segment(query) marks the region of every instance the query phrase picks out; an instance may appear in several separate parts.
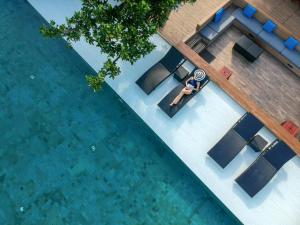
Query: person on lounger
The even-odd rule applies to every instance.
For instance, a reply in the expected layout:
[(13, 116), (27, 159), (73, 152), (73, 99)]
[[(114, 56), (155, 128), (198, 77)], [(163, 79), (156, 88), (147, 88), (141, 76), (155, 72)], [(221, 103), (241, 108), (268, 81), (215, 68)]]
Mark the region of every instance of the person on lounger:
[(193, 91), (194, 91), (198, 92), (200, 89), (200, 83), (205, 77), (206, 76), (204, 71), (199, 69), (194, 72), (194, 76), (191, 77), (186, 81), (185, 86), (181, 91), (174, 99), (170, 105), (171, 106), (178, 104), (178, 103), (185, 95), (189, 95), (193, 93)]

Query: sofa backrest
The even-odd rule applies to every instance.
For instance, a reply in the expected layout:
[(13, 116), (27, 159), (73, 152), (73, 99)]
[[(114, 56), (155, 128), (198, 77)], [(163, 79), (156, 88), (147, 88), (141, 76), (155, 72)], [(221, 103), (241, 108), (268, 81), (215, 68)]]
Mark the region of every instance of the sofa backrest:
[(232, 4), (232, 0), (228, 0), (224, 1), (221, 5), (220, 3), (219, 7), (213, 10), (212, 13), (211, 13), (199, 21), (197, 25), (197, 31), (201, 30), (203, 28), (210, 22), (214, 19), (216, 13), (223, 7), (225, 10), (225, 12), (227, 8)]
[[(254, 4), (251, 3), (252, 5), (258, 9), (254, 16), (257, 20), (263, 24), (268, 20), (271, 19), (277, 26), (273, 33), (275, 33), (284, 41), (290, 37), (290, 36), (294, 36), (298, 41), (300, 41), (300, 37), (298, 36), (297, 36), (289, 31), (275, 18), (274, 18), (262, 10)], [(238, 7), (243, 8), (248, 4), (248, 1), (244, 0), (232, 0), (232, 4), (233, 3), (238, 6)], [(296, 49), (299, 51), (300, 51), (300, 45), (298, 45)]]
[[(254, 7), (258, 9), (254, 16), (257, 20), (263, 24), (268, 20), (271, 19), (277, 26), (273, 33), (275, 33), (284, 41), (290, 37), (290, 36), (294, 36), (298, 41), (300, 41), (300, 37), (292, 33), (283, 26), (277, 19), (270, 16), (270, 15), (263, 11), (258, 7), (256, 7), (256, 5), (251, 3)], [(248, 1), (244, 0), (226, 0), (217, 8), (212, 11), (212, 13), (203, 18), (198, 22), (196, 30), (198, 31), (205, 27), (209, 22), (213, 20), (215, 15), (218, 10), (223, 7), (226, 10), (231, 4), (235, 4), (237, 6), (241, 8), (244, 8), (248, 3)], [(299, 44), (296, 48), (299, 52), (300, 50), (300, 45)]]

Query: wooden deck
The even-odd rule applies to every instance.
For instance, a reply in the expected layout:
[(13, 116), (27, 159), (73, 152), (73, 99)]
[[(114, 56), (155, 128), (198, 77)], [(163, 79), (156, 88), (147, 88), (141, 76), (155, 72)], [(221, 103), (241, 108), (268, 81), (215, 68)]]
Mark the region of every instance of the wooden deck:
[[(220, 80), (216, 77), (212, 79), (246, 109), (252, 112), (262, 120), (266, 126), (274, 132), (276, 136), (288, 143), (300, 156), (300, 142), (283, 130), (279, 124), (285, 120), (290, 119), (300, 126), (300, 78), (288, 70), (270, 54), (265, 52), (258, 63), (245, 67), (243, 61), (230, 60), (237, 55), (231, 52), (232, 42), (236, 38), (234, 28), (228, 32), (228, 36), (219, 38), (209, 49), (218, 57), (211, 65), (204, 66), (215, 75), (212, 76), (217, 76), (218, 70), (224, 65), (228, 65), (234, 72), (233, 76), (229, 82)], [(196, 54), (192, 54), (182, 42), (186, 40), (195, 32), (197, 24), (205, 21), (218, 9), (231, 0), (198, 0), (196, 3), (183, 5), (176, 11), (172, 13), (167, 23), (160, 31), (163, 37), (172, 44), (178, 46), (194, 64), (203, 65), (203, 61), (201, 57)], [(247, 0), (260, 10), (264, 11), (287, 29), (293, 33), (296, 37), (300, 36), (300, 7), (295, 3), (289, 0)], [(259, 82), (253, 82), (248, 75), (256, 71)], [(270, 63), (271, 67), (265, 67), (264, 62)]]
[[(231, 1), (227, 0), (199, 0), (192, 4), (186, 4), (182, 6), (171, 14), (166, 24), (159, 32), (170, 42), (174, 44), (178, 43), (184, 40), (190, 36), (195, 32), (197, 24), (209, 16), (223, 5)], [(296, 36), (300, 37), (300, 5), (290, 0), (248, 0), (248, 2), (252, 4), (261, 10), (265, 12), (277, 21), (283, 25)]]
[(280, 122), (287, 120), (291, 120), (300, 126), (300, 78), (284, 66), (274, 57), (265, 50), (259, 58), (253, 63), (249, 62), (238, 53), (232, 50), (234, 43), (239, 40), (239, 39), (242, 34), (237, 28), (231, 27), (211, 45), (208, 49), (216, 58), (210, 65), (219, 71), (225, 65), (233, 71), (233, 74), (230, 79), (229, 82), (249, 96), (263, 109), (277, 121)]

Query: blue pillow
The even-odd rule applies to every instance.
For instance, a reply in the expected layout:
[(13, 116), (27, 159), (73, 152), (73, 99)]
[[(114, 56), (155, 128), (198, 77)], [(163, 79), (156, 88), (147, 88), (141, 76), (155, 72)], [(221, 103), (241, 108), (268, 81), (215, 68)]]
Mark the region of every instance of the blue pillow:
[(264, 30), (269, 33), (273, 32), (276, 28), (278, 26), (274, 23), (272, 22), (274, 21), (268, 20), (263, 26), (263, 30)]
[(252, 5), (248, 4), (247, 5), (244, 9), (243, 12), (244, 16), (245, 14), (248, 18), (252, 18), (253, 16), (256, 12), (257, 11), (256, 8), (255, 9)]
[(290, 37), (285, 41), (284, 42), (285, 47), (289, 49), (290, 50), (296, 49), (295, 48), (299, 43), (299, 41), (292, 37), (292, 36)]
[(225, 10), (223, 7), (217, 11), (215, 15), (214, 22), (216, 23), (220, 22), (225, 11)]

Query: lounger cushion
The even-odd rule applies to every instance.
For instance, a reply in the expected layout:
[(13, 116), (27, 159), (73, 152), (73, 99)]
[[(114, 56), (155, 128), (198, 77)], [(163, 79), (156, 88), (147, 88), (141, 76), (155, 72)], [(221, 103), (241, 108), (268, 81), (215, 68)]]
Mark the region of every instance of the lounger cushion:
[(290, 50), (286, 48), (281, 52), (281, 54), (294, 64), (296, 67), (300, 69), (300, 52), (296, 50)]
[(225, 10), (223, 7), (217, 11), (214, 18), (214, 22), (216, 23), (220, 22), (225, 11)]
[(262, 31), (262, 25), (257, 19), (253, 17), (254, 18), (249, 18), (244, 15), (242, 10), (243, 9), (239, 8), (234, 11), (233, 15), (239, 23), (240, 23), (247, 28), (252, 32), (257, 35), (258, 34)]
[(274, 21), (268, 20), (263, 26), (263, 30), (270, 33), (274, 31), (276, 29), (277, 25), (274, 23), (272, 22)]
[(285, 41), (284, 42), (285, 47), (289, 49), (290, 50), (294, 50), (297, 46), (299, 43), (295, 38), (291, 37), (290, 37)]
[(220, 33), (222, 32), (231, 25), (234, 20), (235, 19), (233, 15), (232, 16), (233, 10), (235, 8), (229, 8), (225, 10), (224, 14), (219, 22), (217, 23), (213, 21), (208, 24), (208, 26), (218, 33)]
[(184, 57), (181, 52), (179, 52), (176, 48), (172, 46), (165, 56), (160, 60), (160, 63), (164, 65), (170, 72), (174, 72), (177, 66), (181, 65), (185, 60)]
[(263, 126), (262, 122), (255, 117), (255, 116), (250, 113), (246, 113), (241, 119), (233, 128), (241, 137), (245, 139), (246, 142), (249, 142), (255, 135)]
[(139, 78), (136, 82), (146, 94), (150, 94), (154, 89), (157, 86), (170, 75), (170, 71), (162, 64), (161, 63), (157, 63), (148, 70), (143, 76)]
[(283, 141), (276, 141), (272, 143), (270, 147), (262, 153), (254, 163), (244, 172), (236, 179), (236, 182), (252, 197), (264, 187), (272, 178), (283, 165), (296, 155), (294, 151), (287, 146)]
[(225, 168), (236, 156), (246, 145), (247, 143), (235, 130), (231, 129), (225, 134), (222, 138), (208, 153), (209, 156), (217, 163), (223, 168)]
[(252, 5), (248, 4), (247, 4), (243, 11), (243, 14), (249, 18), (252, 18), (253, 16), (256, 12), (257, 11), (256, 8), (255, 9)]
[(196, 93), (197, 92), (194, 92), (190, 95), (184, 97), (177, 105), (171, 106), (169, 105), (180, 92), (185, 86), (185, 85), (181, 83), (175, 87), (170, 93), (159, 102), (158, 106), (171, 118), (191, 99)]
[(214, 40), (218, 35), (218, 33), (211, 28), (207, 25), (207, 26), (203, 28), (200, 32), (201, 36), (205, 38), (210, 41)]
[[(165, 96), (158, 104), (159, 107), (171, 118), (182, 108), (199, 92), (194, 92), (190, 95), (186, 96), (184, 96), (178, 104), (173, 106), (170, 106), (170, 104), (174, 99), (180, 92), (185, 86), (183, 83), (181, 83), (178, 85)], [(207, 75), (200, 83), (201, 90), (209, 81), (209, 77)], [(194, 72), (190, 73), (193, 74), (193, 73)]]
[(271, 144), (275, 147), (273, 147), (265, 152), (264, 152), (263, 156), (272, 166), (278, 170), (287, 162), (297, 154), (293, 151), (293, 150), (289, 148), (289, 146), (282, 141), (279, 141), (274, 144), (276, 145)]
[(278, 37), (275, 33), (269, 33), (263, 30), (264, 31), (260, 32), (258, 36), (262, 40), (267, 44), (280, 53), (285, 47), (284, 46), (282, 39)]
[(149, 95), (156, 87), (172, 74), (185, 60), (183, 56), (175, 47), (171, 47), (170, 49), (163, 58), (154, 65), (141, 76), (136, 82), (136, 83), (145, 93)]
[(260, 157), (259, 159), (254, 162), (251, 166), (236, 179), (236, 182), (252, 197), (264, 187), (272, 178), (276, 173), (277, 171), (264, 157)]
[(222, 168), (226, 167), (235, 157), (243, 148), (254, 136), (263, 126), (263, 125), (255, 116), (248, 112), (247, 112), (224, 136), (208, 153)]

